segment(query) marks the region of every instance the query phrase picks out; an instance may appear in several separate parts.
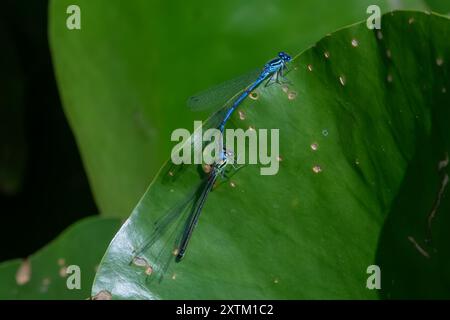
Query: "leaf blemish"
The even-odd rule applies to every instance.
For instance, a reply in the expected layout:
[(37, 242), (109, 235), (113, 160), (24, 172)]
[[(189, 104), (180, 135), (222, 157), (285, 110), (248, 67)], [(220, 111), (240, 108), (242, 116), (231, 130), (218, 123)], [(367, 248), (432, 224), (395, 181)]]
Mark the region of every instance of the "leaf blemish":
[(381, 40), (383, 39), (383, 35), (381, 31), (378, 31), (377, 33), (377, 37), (380, 41)]
[(427, 251), (424, 250), (416, 241), (412, 236), (409, 236), (408, 239), (414, 246), (420, 254), (427, 258), (431, 258), (430, 257)]
[(59, 271), (60, 278), (61, 277), (63, 278), (67, 276), (67, 268), (64, 266), (62, 266)]
[(393, 57), (392, 56), (392, 54), (390, 50), (388, 49), (386, 52), (386, 56), (389, 58)]
[(313, 168), (313, 172), (317, 174), (322, 172), (322, 170), (321, 166), (317, 165), (316, 164)]
[(151, 275), (153, 273), (153, 269), (147, 261), (147, 260), (141, 257), (134, 257), (132, 263), (136, 266), (145, 269), (145, 271), (144, 271), (147, 275)]
[(59, 258), (57, 261), (58, 265), (61, 267), (65, 265), (66, 263), (64, 258)]
[(258, 100), (259, 96), (258, 93), (254, 92), (250, 93), (249, 97), (253, 100)]
[(30, 259), (24, 259), (22, 262), (22, 263), (17, 271), (16, 276), (16, 283), (19, 285), (23, 285), (29, 282), (31, 278), (31, 264), (29, 260)]
[(99, 292), (94, 296), (93, 295), (92, 300), (110, 300), (112, 299), (112, 295), (109, 291), (105, 290), (103, 290)]
[(290, 93), (289, 91), (288, 98), (290, 100), (295, 100), (297, 96), (297, 93), (293, 91), (291, 91)]
[(51, 279), (47, 277), (43, 279), (41, 285), (40, 290), (43, 294), (44, 293), (48, 291), (48, 288), (51, 282)]
[(134, 259), (133, 257), (133, 264), (139, 267), (147, 267), (149, 265), (147, 261), (143, 258), (139, 257), (135, 257)]

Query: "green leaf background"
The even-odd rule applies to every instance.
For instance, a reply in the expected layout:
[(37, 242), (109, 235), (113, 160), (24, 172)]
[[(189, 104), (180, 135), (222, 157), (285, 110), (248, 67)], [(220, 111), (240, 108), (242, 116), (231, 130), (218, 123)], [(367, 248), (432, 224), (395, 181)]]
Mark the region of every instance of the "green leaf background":
[[(133, 251), (141, 247), (153, 228), (154, 220), (175, 205), (198, 177), (197, 166), (190, 166), (172, 182), (167, 182), (167, 163), (112, 242), (102, 262), (93, 287), (93, 295), (105, 289), (118, 299), (311, 299), (450, 298), (449, 202), (447, 187), (448, 177), (450, 68), (449, 19), (438, 15), (404, 11), (386, 14), (383, 18), (381, 31), (369, 30), (363, 22), (330, 34), (294, 59), (287, 77), (291, 82), (287, 93), (281, 86), (259, 87), (257, 100), (246, 99), (240, 108), (245, 116), (243, 120), (236, 111), (232, 119), (233, 126), (240, 128), (280, 128), (280, 172), (274, 176), (261, 176), (257, 166), (247, 166), (210, 194), (184, 260), (178, 264), (172, 264), (162, 283), (149, 282), (143, 268), (131, 265)], [(366, 289), (367, 267), (376, 264), (382, 269), (382, 290)], [(150, 266), (156, 263), (152, 257), (144, 255)]]

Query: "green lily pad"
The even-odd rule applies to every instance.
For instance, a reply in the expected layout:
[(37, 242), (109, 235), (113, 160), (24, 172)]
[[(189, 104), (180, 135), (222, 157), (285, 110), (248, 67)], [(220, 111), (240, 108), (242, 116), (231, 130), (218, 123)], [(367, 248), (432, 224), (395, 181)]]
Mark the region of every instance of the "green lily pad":
[[(0, 263), (0, 299), (16, 300), (21, 299), (85, 299), (90, 297), (90, 292), (94, 276), (100, 260), (111, 238), (120, 226), (120, 219), (92, 217), (78, 222), (66, 230), (56, 239), (44, 248), (24, 260), (18, 259)], [(78, 266), (80, 271), (80, 288), (74, 288), (73, 285), (78, 285), (74, 277), (76, 271), (70, 266)]]
[[(193, 119), (202, 119), (206, 114), (193, 114), (185, 106), (186, 98), (198, 91), (239, 75), (260, 66), (278, 50), (298, 52), (332, 30), (369, 17), (366, 11), (369, 5), (378, 4), (384, 12), (401, 2), (382, 0), (342, 0), (331, 6), (328, 0), (295, 0), (273, 1), (262, 6), (260, 1), (174, 1), (168, 2), (141, 0), (123, 2), (79, 0), (75, 2), (81, 9), (81, 30), (67, 30), (66, 25), (66, 8), (75, 1), (59, 0), (50, 2), (50, 39), (54, 64), (65, 111), (78, 143), (97, 204), (103, 215), (127, 217), (170, 152), (170, 134), (175, 128), (190, 127)], [(402, 1), (402, 7), (417, 8), (422, 6), (420, 0)]]
[[(400, 11), (383, 15), (381, 30), (370, 30), (362, 23), (342, 29), (324, 38), (292, 60), (287, 78), (291, 83), (287, 86), (262, 86), (256, 90), (258, 100), (247, 99), (233, 116), (232, 125), (239, 128), (274, 128), (280, 131), (280, 167), (277, 176), (260, 176), (259, 166), (249, 165), (241, 169), (229, 180), (214, 189), (208, 198), (184, 260), (171, 264), (162, 282), (154, 281), (145, 272), (156, 263), (153, 258), (144, 254), (147, 269), (131, 263), (134, 250), (140, 248), (153, 229), (153, 221), (181, 202), (185, 192), (199, 179), (196, 166), (190, 166), (172, 182), (167, 179), (168, 163), (160, 172), (110, 245), (97, 273), (92, 294), (105, 290), (117, 299), (364, 299), (391, 298), (450, 298), (449, 206), (450, 202), (446, 183), (450, 132), (449, 96), (450, 92), (450, 20), (442, 16), (417, 12)], [(381, 268), (381, 290), (371, 290), (366, 287), (369, 276), (367, 270), (373, 264)]]

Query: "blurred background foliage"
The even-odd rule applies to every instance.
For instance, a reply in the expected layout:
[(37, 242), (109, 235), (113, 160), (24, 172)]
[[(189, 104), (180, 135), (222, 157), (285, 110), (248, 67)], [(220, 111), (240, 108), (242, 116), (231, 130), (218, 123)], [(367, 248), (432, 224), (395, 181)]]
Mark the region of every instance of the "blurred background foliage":
[[(296, 53), (306, 48), (324, 35), (344, 26), (367, 18), (366, 9), (369, 4), (379, 4), (383, 11), (400, 8), (421, 9), (430, 8), (423, 0), (344, 0), (332, 5), (328, 0), (252, 1), (243, 2), (238, 0), (214, 2), (203, 0), (190, 3), (179, 1), (166, 2), (141, 0), (123, 1), (88, 1), (44, 0), (26, 1), (4, 0), (0, 13), (0, 35), (3, 44), (0, 53), (0, 137), (0, 211), (2, 215), (0, 242), (9, 244), (0, 250), (0, 261), (29, 255), (48, 243), (73, 222), (98, 213), (108, 217), (127, 217), (170, 152), (170, 133), (174, 128), (191, 126), (193, 119), (203, 119), (207, 115), (189, 113), (184, 106), (186, 98), (191, 94), (259, 66), (279, 50)], [(67, 5), (78, 4), (82, 10), (82, 31), (68, 31), (65, 25)], [(449, 12), (445, 1), (426, 0), (434, 11)]]
[[(120, 220), (112, 218), (90, 217), (74, 224), (43, 249), (24, 260), (17, 259), (0, 264), (0, 299), (86, 299), (90, 297), (91, 286), (100, 260), (104, 253), (104, 249), (108, 244), (120, 225)], [(68, 278), (75, 273), (69, 269), (72, 264), (80, 267), (79, 289), (68, 290), (67, 283), (78, 286), (74, 277)]]
[(49, 50), (47, 34), (47, 1), (23, 1), (7, 0), (2, 2), (0, 13), (0, 36), (2, 40), (2, 48), (0, 52), (0, 140), (0, 209), (2, 221), (0, 225), (0, 243), (5, 244), (0, 251), (0, 262), (8, 259), (27, 256), (52, 240), (65, 228), (75, 221), (97, 212), (73, 136), (63, 113), (56, 84)]
[[(119, 299), (155, 298), (170, 299), (304, 299), (450, 298), (450, 239), (447, 231), (450, 226), (450, 199), (445, 197), (450, 130), (450, 113), (448, 101), (450, 42), (450, 19), (422, 12), (398, 11), (383, 16), (382, 31), (370, 31), (364, 22), (341, 29), (324, 38), (289, 62), (288, 87), (260, 86), (255, 92), (259, 99), (245, 99), (228, 123), (228, 128), (276, 128), (280, 130), (280, 171), (274, 176), (260, 176), (259, 166), (246, 166), (209, 194), (183, 263), (170, 265), (161, 284), (156, 281), (158, 269), (166, 261), (159, 253), (165, 242), (168, 256), (172, 254), (171, 228), (163, 235), (164, 225), (154, 228), (162, 213), (173, 213), (205, 176), (199, 175), (199, 166), (187, 165), (177, 172), (169, 161), (137, 205), (132, 214), (112, 241), (96, 275), (93, 294), (106, 290)], [(367, 267), (374, 264), (381, 268), (381, 290), (366, 290)], [(156, 244), (139, 251), (155, 232), (160, 233)], [(147, 263), (130, 264), (136, 253)], [(146, 275), (147, 266), (153, 267), (153, 275)], [(434, 203), (434, 217), (429, 213)], [(238, 150), (236, 158), (243, 156)]]

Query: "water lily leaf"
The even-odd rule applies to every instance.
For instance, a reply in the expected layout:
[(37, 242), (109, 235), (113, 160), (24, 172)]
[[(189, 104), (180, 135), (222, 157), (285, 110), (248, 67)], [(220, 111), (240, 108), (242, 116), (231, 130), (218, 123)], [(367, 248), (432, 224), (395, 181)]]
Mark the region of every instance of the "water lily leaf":
[[(172, 264), (162, 282), (154, 282), (146, 274), (148, 267), (157, 266), (157, 261), (144, 253), (145, 264), (133, 264), (134, 251), (151, 235), (154, 221), (183, 200), (187, 190), (199, 179), (198, 166), (187, 166), (184, 173), (172, 173), (173, 179), (167, 179), (170, 165), (164, 166), (127, 221), (112, 241), (96, 276), (92, 294), (105, 290), (117, 299), (298, 299), (349, 298), (366, 299), (389, 298), (450, 298), (449, 206), (448, 187), (448, 158), (450, 130), (449, 92), (450, 88), (450, 20), (443, 16), (416, 12), (400, 11), (383, 16), (382, 30), (369, 30), (364, 22), (340, 30), (322, 39), (311, 48), (296, 56), (287, 75), (288, 85), (260, 86), (253, 99), (247, 99), (233, 116), (231, 125), (238, 128), (279, 129), (280, 140), (279, 173), (273, 176), (261, 176), (259, 166), (249, 165), (241, 169), (229, 180), (214, 189), (208, 198), (184, 261)], [(378, 276), (381, 281), (381, 290), (372, 290)], [(381, 274), (372, 274), (372, 265), (380, 266)]]

